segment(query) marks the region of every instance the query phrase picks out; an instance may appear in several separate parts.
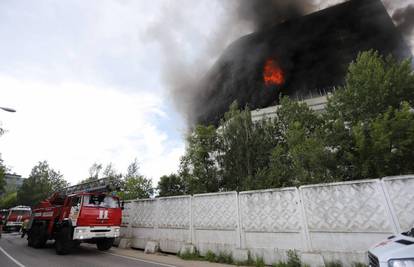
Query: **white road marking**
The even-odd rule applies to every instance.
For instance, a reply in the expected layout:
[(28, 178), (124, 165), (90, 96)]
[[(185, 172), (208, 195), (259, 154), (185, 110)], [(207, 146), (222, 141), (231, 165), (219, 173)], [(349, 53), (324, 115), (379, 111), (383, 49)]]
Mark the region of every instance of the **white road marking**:
[(174, 265), (172, 265), (161, 263), (150, 261), (139, 259), (133, 257), (121, 255), (113, 253), (107, 252), (103, 252), (101, 253), (109, 254), (111, 255), (120, 257), (132, 260), (143, 262), (147, 263), (152, 264), (168, 267), (177, 267)]
[(26, 267), (18, 261), (9, 254), (0, 246), (0, 251), (1, 251), (11, 260), (17, 265), (20, 267)]

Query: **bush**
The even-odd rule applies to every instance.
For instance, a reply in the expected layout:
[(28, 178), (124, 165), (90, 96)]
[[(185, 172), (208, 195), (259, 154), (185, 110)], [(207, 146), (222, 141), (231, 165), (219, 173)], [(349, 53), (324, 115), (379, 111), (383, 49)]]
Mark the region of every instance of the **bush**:
[(277, 263), (275, 263), (271, 266), (274, 267), (308, 267), (310, 266), (306, 264), (302, 264), (300, 259), (296, 251), (294, 250), (289, 250), (288, 252), (287, 250), (287, 256), (288, 258), (287, 262), (280, 261)]
[(245, 262), (239, 265), (244, 265), (251, 266), (255, 264), (255, 261), (253, 259), (250, 251), (248, 251), (248, 260)]
[(354, 262), (352, 265), (352, 267), (368, 267), (368, 265), (364, 263), (358, 262)]
[(216, 257), (215, 253), (210, 250), (208, 251), (207, 252), (205, 256), (205, 259), (210, 262), (216, 262)]
[(290, 267), (301, 267), (301, 261), (296, 251), (294, 250), (289, 250), (287, 253), (288, 260), (287, 262), (287, 266)]
[(257, 255), (254, 265), (256, 267), (264, 267), (265, 265), (263, 257), (258, 257)]
[(177, 253), (177, 256), (181, 258), (181, 259), (188, 260), (200, 260), (202, 259), (199, 254), (198, 251), (193, 252), (195, 253), (190, 253), (190, 251), (188, 250), (184, 251), (186, 252), (181, 253)]
[(216, 262), (220, 263), (233, 264), (234, 262), (233, 258), (231, 253), (224, 252), (220, 252), (218, 256), (216, 258)]

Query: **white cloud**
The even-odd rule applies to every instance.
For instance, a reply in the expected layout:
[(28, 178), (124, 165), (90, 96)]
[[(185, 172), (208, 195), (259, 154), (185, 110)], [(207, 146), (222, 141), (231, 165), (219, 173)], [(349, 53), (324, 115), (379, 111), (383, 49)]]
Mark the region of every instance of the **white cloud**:
[(169, 119), (166, 113), (164, 100), (150, 90), (142, 91), (138, 93), (127, 93), (117, 88), (99, 88), (89, 85), (74, 83), (66, 83), (56, 84), (27, 81), (20, 81), (16, 79), (0, 75), (0, 93), (1, 105), (15, 108), (18, 112), (11, 114), (2, 112), (0, 118), (8, 132), (0, 138), (0, 151), (7, 164), (16, 172), (27, 176), (34, 165), (41, 160), (47, 160), (53, 168), (59, 169), (72, 184), (88, 176), (88, 168), (95, 162), (107, 163), (112, 162), (118, 170), (125, 171), (128, 164), (135, 158), (140, 161), (142, 173), (157, 180), (161, 174), (169, 174), (177, 169), (179, 158), (185, 149), (182, 141), (169, 138), (167, 132), (157, 125)]

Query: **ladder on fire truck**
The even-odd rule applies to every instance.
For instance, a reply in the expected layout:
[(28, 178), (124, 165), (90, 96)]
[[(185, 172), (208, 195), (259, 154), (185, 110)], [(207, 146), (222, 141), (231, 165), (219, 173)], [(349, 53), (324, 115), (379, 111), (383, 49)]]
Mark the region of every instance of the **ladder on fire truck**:
[(119, 182), (114, 179), (110, 177), (107, 177), (83, 183), (67, 187), (61, 190), (61, 193), (66, 194), (72, 194), (82, 192), (108, 192), (115, 191), (119, 190), (120, 186)]

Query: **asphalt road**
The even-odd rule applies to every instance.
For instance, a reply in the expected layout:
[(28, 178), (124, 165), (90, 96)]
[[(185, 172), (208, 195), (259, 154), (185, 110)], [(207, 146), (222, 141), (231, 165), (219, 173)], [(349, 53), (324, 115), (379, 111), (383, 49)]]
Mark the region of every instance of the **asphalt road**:
[(161, 264), (137, 259), (114, 254), (113, 251), (103, 252), (98, 251), (94, 246), (81, 244), (80, 248), (76, 249), (69, 255), (56, 255), (53, 243), (53, 241), (47, 243), (46, 248), (39, 249), (35, 249), (27, 246), (27, 242), (26, 238), (22, 238), (16, 233), (12, 233), (6, 234), (4, 232), (0, 240), (0, 267), (34, 267), (57, 266), (61, 267), (71, 266), (82, 267), (109, 266), (107, 267), (124, 266), (153, 267), (174, 267), (171, 265)]

